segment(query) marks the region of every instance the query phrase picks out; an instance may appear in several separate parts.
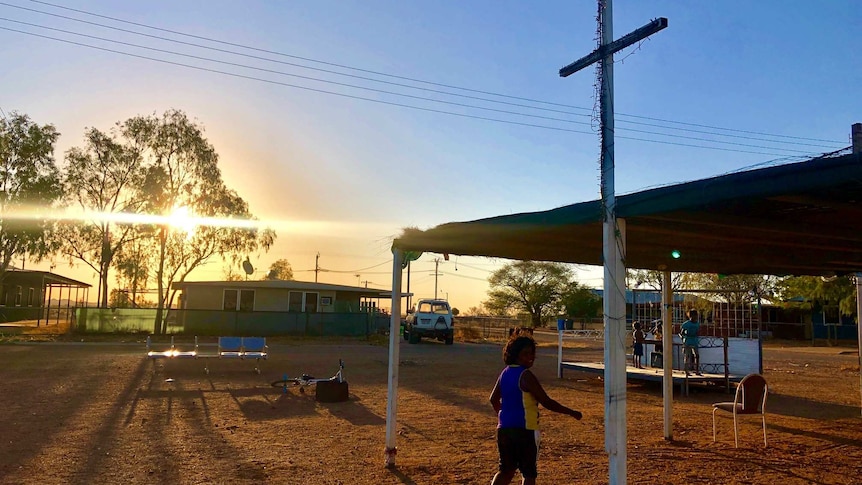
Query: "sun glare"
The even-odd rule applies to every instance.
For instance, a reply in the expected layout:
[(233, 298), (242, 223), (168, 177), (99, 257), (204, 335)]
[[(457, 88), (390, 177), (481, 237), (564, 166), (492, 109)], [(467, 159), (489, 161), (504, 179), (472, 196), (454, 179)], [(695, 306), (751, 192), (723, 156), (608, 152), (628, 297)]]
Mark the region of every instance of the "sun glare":
[(170, 214), (162, 215), (87, 211), (73, 208), (23, 207), (0, 212), (0, 220), (64, 221), (68, 222), (79, 221), (86, 223), (105, 222), (120, 224), (141, 224), (168, 225), (176, 231), (182, 231), (192, 237), (199, 227), (228, 228), (256, 230), (270, 228), (280, 232), (302, 234), (307, 236), (354, 237), (358, 234), (373, 232), (387, 233), (392, 231), (392, 224), (378, 223), (314, 220), (278, 219), (260, 220), (225, 217), (203, 217), (194, 215), (186, 206), (175, 208)]
[(192, 237), (196, 229), (196, 224), (187, 207), (182, 206), (174, 209), (168, 218), (168, 224), (176, 230), (181, 231), (186, 233), (187, 237)]

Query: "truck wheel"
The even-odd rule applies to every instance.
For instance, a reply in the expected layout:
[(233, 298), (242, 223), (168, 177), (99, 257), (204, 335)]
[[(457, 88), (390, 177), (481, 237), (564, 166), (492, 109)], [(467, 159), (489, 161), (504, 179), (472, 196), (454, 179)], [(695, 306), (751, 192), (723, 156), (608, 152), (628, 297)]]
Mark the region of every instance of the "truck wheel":
[(407, 341), (409, 340), (410, 332), (408, 331), (406, 327), (405, 326), (403, 333), (403, 337), (405, 341)]
[(454, 341), (454, 337), (453, 334), (450, 334), (446, 336), (445, 341), (445, 345), (452, 345)]
[(416, 333), (414, 332), (410, 332), (409, 336), (409, 340), (408, 340), (410, 344), (418, 344), (420, 340), (420, 336)]

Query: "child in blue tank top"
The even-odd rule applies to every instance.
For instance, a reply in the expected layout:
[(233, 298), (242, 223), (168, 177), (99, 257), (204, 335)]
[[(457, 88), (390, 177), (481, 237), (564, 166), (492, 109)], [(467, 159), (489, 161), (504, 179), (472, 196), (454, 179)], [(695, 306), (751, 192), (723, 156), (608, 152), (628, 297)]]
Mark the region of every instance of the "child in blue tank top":
[(515, 334), (504, 347), (504, 362), (506, 366), (501, 373), (491, 394), (490, 401), (498, 416), (497, 441), (500, 459), (499, 470), (493, 478), (492, 485), (503, 485), (511, 483), (517, 469), (521, 471), (524, 485), (536, 485), (537, 461), (539, 441), (538, 414), (538, 403), (549, 410), (581, 419), (582, 414), (559, 403), (548, 396), (534, 374), (530, 371), (536, 356), (536, 344), (532, 338)]

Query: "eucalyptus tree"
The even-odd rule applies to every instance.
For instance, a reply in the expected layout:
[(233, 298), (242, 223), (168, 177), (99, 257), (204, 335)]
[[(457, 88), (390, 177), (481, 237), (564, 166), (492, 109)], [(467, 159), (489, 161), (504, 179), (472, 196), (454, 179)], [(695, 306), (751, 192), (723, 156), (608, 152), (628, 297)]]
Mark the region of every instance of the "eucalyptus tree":
[(747, 274), (737, 274), (729, 275), (698, 273), (687, 274), (688, 288), (693, 288), (704, 290), (704, 294), (724, 301), (732, 305), (741, 305), (756, 302), (760, 303), (762, 299), (772, 297), (776, 291), (776, 286), (780, 280), (779, 277), (767, 275)]
[(153, 265), (152, 252), (148, 251), (148, 247), (142, 239), (145, 234), (136, 226), (136, 235), (131, 238), (129, 242), (122, 247), (115, 256), (114, 265), (118, 287), (126, 289), (127, 299), (132, 306), (144, 306), (144, 292), (148, 282), (152, 277), (150, 269)]
[[(628, 284), (630, 288), (649, 290), (653, 290), (661, 292), (663, 288), (663, 272), (656, 270), (630, 269), (627, 272)], [(684, 287), (687, 283), (686, 273), (675, 272), (671, 274), (671, 288), (676, 291)]]
[(66, 224), (63, 229), (64, 242), (60, 251), (71, 260), (81, 261), (99, 274), (99, 302), (102, 307), (108, 307), (108, 275), (116, 254), (138, 233), (131, 221), (126, 219), (129, 215), (138, 213), (142, 205), (139, 193), (143, 179), (140, 151), (133, 140), (128, 139), (125, 127), (119, 124), (108, 134), (92, 127), (86, 131), (83, 146), (71, 148), (66, 154), (66, 165), (63, 179), (67, 202), (87, 215), (79, 221)]
[(180, 230), (178, 220), (173, 224), (161, 223), (151, 226), (153, 233), (151, 248), (156, 264), (155, 277), (158, 293), (158, 303), (154, 329), (156, 333), (163, 333), (166, 327), (165, 308), (170, 308), (174, 298), (173, 283), (184, 281), (190, 272), (217, 257), (237, 261), (251, 252), (261, 249), (268, 250), (275, 240), (275, 233), (267, 229), (260, 230), (250, 222), (253, 218), (245, 201), (223, 183), (216, 151), (205, 137), (202, 128), (180, 110), (170, 110), (159, 116), (136, 117), (126, 121), (123, 127), (140, 148), (145, 168), (141, 197), (149, 214), (168, 217), (183, 210), (190, 224), (206, 217), (207, 223)]
[(44, 213), (54, 208), (62, 193), (61, 179), (54, 158), (54, 147), (59, 134), (51, 124), (41, 125), (34, 122), (26, 115), (13, 112), (7, 117), (0, 118), (0, 281), (14, 260), (28, 258), (37, 261), (50, 254), (56, 249), (56, 240), (53, 236), (52, 218), (44, 217)]
[(602, 298), (589, 288), (575, 281), (571, 282), (561, 298), (561, 303), (567, 316), (592, 319), (601, 315), (602, 309)]
[(293, 280), (294, 278), (292, 267), (287, 259), (277, 259), (270, 267), (270, 269), (263, 279), (267, 280)]
[(800, 299), (804, 301), (797, 303), (789, 303), (809, 310), (829, 304), (838, 306), (838, 310), (841, 315), (849, 316), (855, 314), (857, 309), (856, 300), (857, 295), (856, 288), (856, 281), (854, 276), (847, 275), (832, 277), (806, 276), (786, 277), (777, 284), (777, 294), (782, 300), (790, 302), (794, 299)]
[[(197, 216), (216, 220), (212, 223), (183, 228), (171, 227), (159, 232), (159, 246), (164, 241), (163, 261), (159, 265), (163, 272), (155, 277), (164, 283), (159, 287), (165, 309), (172, 308), (176, 292), (171, 289), (174, 282), (182, 282), (195, 269), (218, 257), (237, 264), (250, 253), (263, 249), (268, 250), (275, 241), (275, 233), (268, 229), (256, 230), (256, 224), (250, 224), (254, 219), (248, 208), (247, 203), (235, 192), (222, 185), (204, 196), (194, 205)], [(164, 332), (166, 322), (163, 318), (161, 331)]]
[(562, 263), (527, 261), (518, 261), (503, 266), (492, 274), (488, 280), (491, 288), (488, 294), (489, 299), (482, 304), (496, 314), (507, 314), (513, 311), (523, 311), (529, 314), (533, 328), (540, 326), (545, 320), (560, 311), (563, 298), (572, 284), (573, 276), (568, 266)]

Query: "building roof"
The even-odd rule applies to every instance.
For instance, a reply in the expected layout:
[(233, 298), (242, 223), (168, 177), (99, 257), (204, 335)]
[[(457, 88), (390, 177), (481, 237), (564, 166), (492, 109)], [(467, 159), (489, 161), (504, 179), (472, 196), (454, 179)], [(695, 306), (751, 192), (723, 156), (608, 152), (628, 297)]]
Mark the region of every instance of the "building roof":
[(281, 289), (311, 291), (332, 291), (358, 293), (358, 296), (380, 298), (391, 297), (391, 292), (387, 290), (312, 282), (293, 280), (248, 280), (244, 281), (192, 281), (174, 282), (172, 288), (176, 290), (184, 290), (190, 287), (214, 287), (240, 289)]
[[(838, 275), (862, 270), (862, 156), (858, 154), (817, 158), (802, 162), (741, 172), (653, 189), (616, 197), (617, 217), (624, 220), (625, 243), (624, 262), (627, 268), (732, 274), (813, 275)], [(403, 250), (598, 265), (602, 265), (602, 205), (600, 199), (543, 211), (500, 216), (466, 222), (447, 223), (427, 230), (405, 229), (392, 245)], [(678, 260), (671, 256), (672, 250), (680, 251)]]
[(42, 276), (45, 285), (61, 285), (88, 288), (93, 285), (60, 275), (46, 271), (29, 270), (14, 268), (9, 268), (5, 272), (22, 275)]

